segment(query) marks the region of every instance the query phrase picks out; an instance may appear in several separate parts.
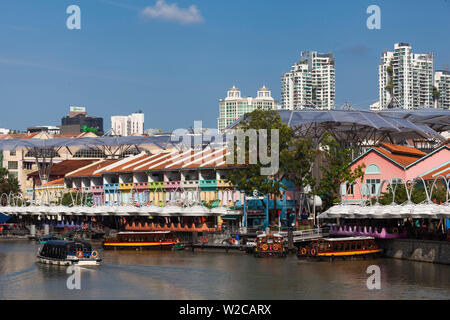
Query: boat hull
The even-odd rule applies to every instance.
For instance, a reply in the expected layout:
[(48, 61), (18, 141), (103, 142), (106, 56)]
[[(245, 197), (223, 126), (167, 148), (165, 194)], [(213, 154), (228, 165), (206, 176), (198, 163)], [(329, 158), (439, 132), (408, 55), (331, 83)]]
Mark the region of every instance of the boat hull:
[(279, 257), (279, 258), (287, 256), (285, 251), (259, 251), (259, 250), (254, 252), (254, 255), (257, 257), (263, 258), (264, 257)]
[(147, 243), (139, 242), (104, 242), (103, 247), (106, 250), (137, 250), (135, 249), (142, 250), (172, 250), (172, 249), (176, 243), (174, 242), (145, 242)]
[(383, 249), (375, 249), (371, 250), (363, 250), (348, 252), (333, 252), (319, 253), (313, 256), (311, 255), (307, 255), (303, 256), (297, 253), (298, 259), (308, 259), (321, 261), (330, 260), (328, 261), (339, 260), (353, 260), (369, 258), (373, 258), (377, 257), (383, 253)]
[(38, 256), (37, 259), (39, 263), (51, 265), (68, 266), (74, 265), (79, 266), (96, 266), (100, 265), (101, 259), (83, 259), (79, 260), (79, 259), (75, 260), (61, 259), (56, 259), (40, 256)]

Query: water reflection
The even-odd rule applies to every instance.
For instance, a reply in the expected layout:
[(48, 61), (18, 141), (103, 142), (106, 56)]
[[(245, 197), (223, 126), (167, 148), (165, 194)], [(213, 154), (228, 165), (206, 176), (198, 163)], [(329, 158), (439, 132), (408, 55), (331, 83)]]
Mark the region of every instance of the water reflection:
[[(36, 244), (25, 241), (0, 242), (0, 299), (264, 299), (446, 299), (450, 299), (450, 266), (389, 259), (353, 261), (317, 262), (302, 261), (293, 256), (282, 259), (262, 259), (239, 253), (204, 253), (184, 251), (173, 252), (107, 251), (103, 254), (103, 265), (96, 267), (81, 267), (81, 290), (69, 290), (66, 285), (69, 275), (66, 271), (67, 267), (44, 265), (35, 263)], [(367, 290), (366, 283), (368, 276), (366, 269), (373, 264), (380, 266), (381, 274), (381, 290)]]

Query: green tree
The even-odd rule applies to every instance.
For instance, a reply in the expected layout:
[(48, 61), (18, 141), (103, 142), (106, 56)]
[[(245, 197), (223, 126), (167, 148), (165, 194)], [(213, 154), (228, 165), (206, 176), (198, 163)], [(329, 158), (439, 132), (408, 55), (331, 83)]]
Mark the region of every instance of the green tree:
[[(438, 181), (436, 184), (432, 194), (431, 195), (431, 200), (437, 203), (442, 203), (446, 201), (446, 192), (447, 190), (445, 185), (442, 181)], [(411, 193), (411, 201), (416, 204), (420, 203), (426, 200), (427, 198), (423, 183), (419, 182), (412, 188)], [(406, 188), (404, 184), (398, 184), (395, 188), (395, 204), (401, 204), (405, 203), (408, 199)], [(392, 203), (393, 197), (392, 187), (388, 187), (386, 192), (383, 192), (379, 199), (379, 203), (383, 205), (387, 205)], [(428, 181), (426, 182), (427, 190), (430, 191), (432, 182)], [(375, 198), (371, 201), (375, 202)]]
[[(234, 163), (237, 163), (237, 154), (242, 151), (245, 155), (245, 166), (239, 167), (235, 167), (230, 174), (230, 181), (239, 189), (249, 196), (255, 189), (264, 194), (271, 194), (274, 198), (274, 205), (275, 213), (277, 208), (276, 201), (276, 197), (279, 197), (286, 188), (283, 182), (286, 178), (298, 186), (302, 187), (307, 183), (311, 183), (312, 178), (311, 173), (311, 166), (315, 156), (314, 148), (310, 139), (295, 138), (295, 134), (294, 130), (281, 121), (281, 118), (278, 112), (274, 111), (255, 110), (245, 115), (241, 123), (239, 128), (247, 132), (252, 129), (256, 130), (258, 139), (255, 145), (250, 145), (250, 139), (246, 136), (246, 148), (239, 145), (233, 142), (233, 147), (236, 151), (234, 157)], [(256, 153), (262, 148), (266, 148), (268, 157), (272, 154), (272, 141), (271, 130), (273, 129), (278, 130), (279, 134), (278, 152), (279, 152), (279, 171), (271, 176), (261, 175), (261, 169), (265, 167), (258, 158), (257, 164), (250, 164), (249, 158), (252, 153)], [(259, 137), (262, 133), (257, 129), (265, 129), (267, 133), (267, 145), (260, 145)]]
[(322, 139), (321, 144), (324, 156), (324, 164), (319, 166), (322, 174), (317, 190), (324, 204), (323, 209), (325, 210), (330, 207), (339, 200), (339, 189), (342, 183), (347, 182), (350, 184), (359, 179), (363, 180), (365, 164), (360, 165), (352, 171), (350, 164), (352, 161), (352, 155), (355, 151), (351, 148), (341, 146), (331, 134), (327, 132)]
[[(61, 205), (66, 206), (73, 206), (74, 204), (78, 206), (82, 205), (81, 196), (81, 194), (78, 194), (74, 192), (68, 192), (70, 193), (65, 193), (62, 198), (58, 200), (58, 203), (61, 203)], [(83, 201), (83, 205), (85, 202), (86, 201)]]
[(0, 168), (0, 195), (4, 193), (9, 195), (11, 193), (16, 194), (20, 192), (20, 188), (18, 180), (14, 177), (10, 175), (9, 171), (5, 168)]

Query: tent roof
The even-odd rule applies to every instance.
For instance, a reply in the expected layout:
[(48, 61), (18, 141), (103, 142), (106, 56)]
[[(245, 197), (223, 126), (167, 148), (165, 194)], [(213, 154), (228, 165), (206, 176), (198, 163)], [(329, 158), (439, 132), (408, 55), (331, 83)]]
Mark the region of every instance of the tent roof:
[[(339, 138), (344, 140), (354, 137), (365, 138), (370, 133), (374, 133), (380, 135), (387, 134), (394, 138), (432, 138), (444, 141), (445, 139), (436, 131), (430, 127), (441, 128), (433, 125), (433, 121), (438, 119), (441, 125), (450, 127), (450, 111), (441, 111), (439, 112), (419, 110), (395, 113), (378, 112), (355, 110), (277, 110), (280, 114), (282, 121), (297, 129), (303, 134), (320, 136), (326, 131), (332, 131)], [(226, 128), (228, 129), (235, 128), (242, 121), (243, 116)]]

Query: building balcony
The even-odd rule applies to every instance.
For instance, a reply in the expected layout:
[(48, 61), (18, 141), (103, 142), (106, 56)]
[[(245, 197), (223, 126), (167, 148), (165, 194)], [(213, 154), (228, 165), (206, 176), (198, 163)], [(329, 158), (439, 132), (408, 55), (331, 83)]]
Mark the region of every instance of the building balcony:
[(186, 180), (181, 182), (181, 186), (184, 188), (195, 188), (199, 187), (199, 180)]
[(179, 181), (165, 181), (164, 184), (165, 188), (167, 189), (180, 188), (181, 186), (181, 181), (177, 180)]
[(200, 187), (203, 188), (216, 188), (217, 186), (217, 180), (200, 180), (199, 183)]
[(151, 189), (163, 189), (164, 187), (164, 182), (162, 181), (158, 181), (160, 182), (148, 182), (148, 188)]
[(218, 180), (217, 181), (217, 187), (233, 187), (232, 183), (229, 180), (225, 179), (220, 179)]
[(103, 185), (98, 185), (100, 186), (91, 186), (91, 192), (94, 193), (103, 193), (104, 188)]
[(104, 187), (104, 191), (114, 191), (114, 192), (119, 190), (119, 183), (112, 183), (108, 184), (105, 184)]
[(119, 188), (121, 190), (129, 191), (133, 189), (133, 183), (120, 183)]
[(134, 182), (134, 187), (138, 190), (147, 190), (149, 188), (148, 183), (149, 182), (136, 182), (135, 184)]

